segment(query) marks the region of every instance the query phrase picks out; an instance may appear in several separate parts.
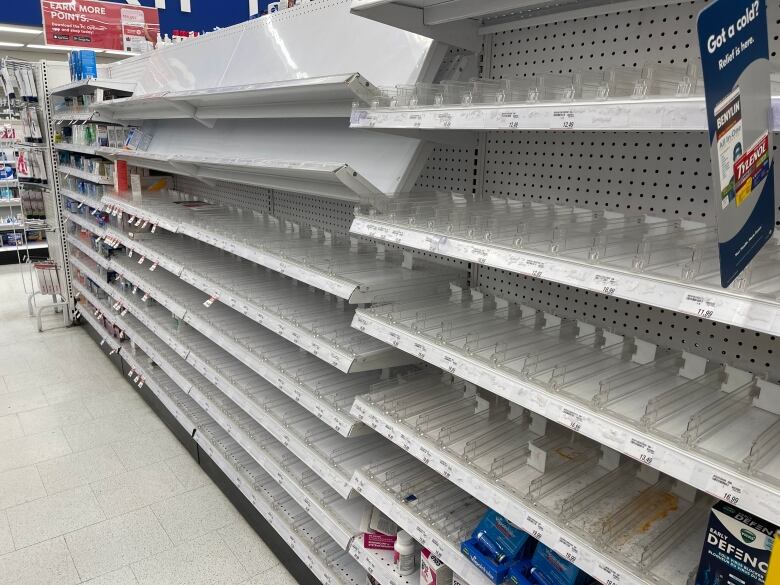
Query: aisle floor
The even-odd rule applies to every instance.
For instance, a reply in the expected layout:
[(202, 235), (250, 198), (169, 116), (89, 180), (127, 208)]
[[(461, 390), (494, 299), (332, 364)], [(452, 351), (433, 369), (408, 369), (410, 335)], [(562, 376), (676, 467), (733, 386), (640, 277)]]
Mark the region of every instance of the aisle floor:
[[(0, 266), (0, 585), (206, 585), (297, 585), (289, 573), (143, 400), (105, 358), (96, 344), (82, 328), (56, 329), (38, 334), (34, 320), (26, 316), (26, 300), (18, 266)], [(60, 325), (60, 319), (48, 318), (48, 326)]]

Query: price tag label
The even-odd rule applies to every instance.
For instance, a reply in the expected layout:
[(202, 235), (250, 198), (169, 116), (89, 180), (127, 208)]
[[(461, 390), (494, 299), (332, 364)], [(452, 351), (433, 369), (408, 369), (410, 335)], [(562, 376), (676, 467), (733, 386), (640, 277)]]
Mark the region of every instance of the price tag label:
[(706, 491), (711, 494), (724, 501), (733, 505), (738, 505), (744, 498), (746, 491), (743, 485), (735, 480), (720, 474), (712, 474), (707, 484)]
[(691, 315), (706, 319), (716, 319), (717, 303), (711, 298), (692, 293), (686, 293), (679, 307), (680, 311)]
[(569, 407), (561, 407), (561, 413), (559, 418), (559, 422), (564, 425), (569, 427), (572, 430), (576, 432), (581, 432), (584, 424), (588, 422), (588, 417), (582, 413), (575, 410)]
[(596, 562), (596, 568), (592, 576), (604, 585), (620, 585), (622, 576), (620, 572), (614, 568), (602, 562)]
[(657, 457), (657, 449), (655, 445), (649, 442), (638, 439), (633, 437), (629, 437), (626, 442), (624, 448), (624, 452), (631, 457), (646, 465), (652, 465)]
[(605, 274), (595, 274), (593, 277), (593, 288), (599, 292), (606, 295), (615, 295), (620, 288), (620, 280), (613, 276)]
[(142, 298), (143, 303), (144, 302), (148, 301), (149, 297), (149, 293), (145, 293)]
[(150, 266), (149, 270), (151, 271), (155, 271), (156, 270), (158, 266), (158, 262), (156, 261)]
[(545, 263), (541, 261), (532, 259), (527, 259), (525, 264), (526, 264), (524, 272), (535, 278), (543, 278), (545, 271)]
[(211, 306), (216, 301), (218, 297), (214, 296), (212, 296), (203, 303), (203, 306), (207, 308)]
[(436, 121), (436, 125), (440, 128), (451, 128), (453, 125), (453, 117), (451, 113), (447, 112), (442, 112), (437, 115)]
[(564, 536), (560, 536), (554, 544), (553, 549), (566, 560), (572, 563), (575, 563), (579, 557), (579, 549), (575, 544)]
[(557, 110), (552, 113), (552, 117), (550, 129), (559, 130), (576, 130), (575, 112), (572, 110)]
[(139, 259), (137, 263), (140, 265), (142, 265), (143, 264), (145, 260), (145, 256), (142, 255)]
[(538, 540), (542, 540), (544, 536), (545, 530), (545, 525), (541, 521), (530, 514), (528, 514), (522, 527), (523, 530)]
[(505, 129), (520, 129), (520, 118), (518, 112), (511, 110), (503, 110), (496, 113), (496, 124), (498, 128)]

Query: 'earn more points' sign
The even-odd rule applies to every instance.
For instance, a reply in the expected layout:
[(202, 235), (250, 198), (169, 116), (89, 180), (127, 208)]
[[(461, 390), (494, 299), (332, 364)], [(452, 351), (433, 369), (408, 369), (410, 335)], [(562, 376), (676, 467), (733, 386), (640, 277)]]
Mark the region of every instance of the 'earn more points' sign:
[(57, 2), (49, 0), (42, 0), (41, 5), (46, 43), (52, 45), (61, 45), (86, 48), (141, 52), (147, 49), (147, 42), (155, 42), (160, 29), (158, 11), (154, 8), (90, 0), (70, 0), (66, 2)]

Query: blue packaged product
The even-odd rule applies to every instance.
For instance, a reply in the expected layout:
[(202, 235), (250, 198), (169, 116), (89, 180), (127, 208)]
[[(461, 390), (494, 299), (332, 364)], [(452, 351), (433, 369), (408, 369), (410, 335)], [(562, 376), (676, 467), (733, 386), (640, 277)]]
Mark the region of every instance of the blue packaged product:
[(96, 53), (92, 50), (80, 50), (79, 53), (81, 76), (82, 79), (97, 78), (97, 72)]
[(71, 54), (73, 66), (73, 80), (77, 81), (81, 79), (81, 70), (80, 51), (72, 51)]
[(532, 583), (540, 585), (582, 585), (590, 580), (590, 576), (575, 565), (559, 556), (556, 552), (539, 542), (531, 561), (528, 575)]
[(506, 578), (512, 563), (527, 554), (530, 548), (536, 542), (533, 538), (493, 510), (489, 510), (482, 519), (472, 534), (471, 538), (462, 543), (461, 550), (471, 561), (475, 565), (495, 583), (502, 583)]
[(765, 581), (777, 526), (745, 512), (721, 500), (712, 508), (695, 585), (763, 585)]

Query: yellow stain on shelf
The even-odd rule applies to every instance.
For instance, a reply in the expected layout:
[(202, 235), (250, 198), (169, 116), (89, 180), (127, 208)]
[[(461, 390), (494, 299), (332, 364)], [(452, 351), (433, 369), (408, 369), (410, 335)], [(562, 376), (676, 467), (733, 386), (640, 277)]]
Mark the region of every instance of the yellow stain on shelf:
[(658, 492), (653, 494), (649, 494), (649, 502), (647, 502), (647, 507), (651, 513), (645, 518), (645, 522), (640, 526), (640, 533), (644, 533), (648, 532), (654, 523), (665, 518), (671, 513), (677, 510), (679, 506), (678, 496), (668, 492)]

